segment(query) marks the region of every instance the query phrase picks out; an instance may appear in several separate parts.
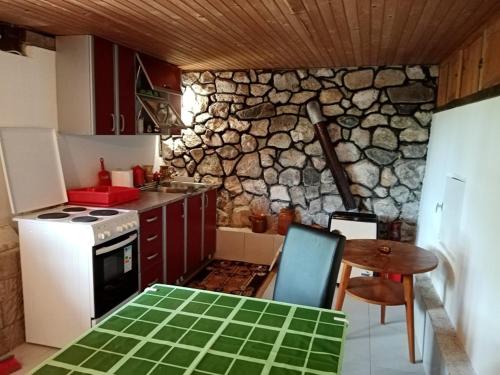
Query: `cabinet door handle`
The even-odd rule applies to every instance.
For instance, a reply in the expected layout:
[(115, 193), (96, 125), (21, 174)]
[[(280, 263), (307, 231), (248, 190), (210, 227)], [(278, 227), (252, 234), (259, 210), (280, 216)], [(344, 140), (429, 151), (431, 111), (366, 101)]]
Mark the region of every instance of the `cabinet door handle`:
[(125, 119), (123, 114), (120, 114), (121, 124), (120, 132), (123, 132), (125, 129)]
[(116, 125), (115, 120), (115, 116), (112, 112), (111, 114), (112, 122), (112, 126), (111, 131), (114, 132), (115, 132)]
[(158, 239), (158, 234), (157, 234), (155, 235), (154, 235), (150, 237), (149, 237), (146, 239), (148, 243), (149, 242), (154, 241), (157, 237)]
[(156, 258), (159, 254), (160, 253), (156, 253), (152, 255), (147, 257), (146, 259), (148, 260), (152, 260)]
[(158, 218), (158, 216), (156, 216), (146, 219), (146, 222), (149, 223), (156, 221)]
[(155, 284), (159, 282), (159, 280), (157, 277), (156, 279), (149, 283), (147, 286), (150, 287)]

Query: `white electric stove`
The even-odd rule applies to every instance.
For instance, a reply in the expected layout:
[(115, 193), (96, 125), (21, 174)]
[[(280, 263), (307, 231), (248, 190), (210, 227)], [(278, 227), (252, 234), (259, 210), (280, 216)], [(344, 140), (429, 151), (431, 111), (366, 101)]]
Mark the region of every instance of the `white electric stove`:
[(138, 263), (138, 212), (109, 208), (102, 208), (66, 205), (67, 197), (55, 130), (49, 129), (19, 128), (0, 128), (0, 148), (11, 208), (18, 224), (19, 234), (27, 342), (56, 347), (63, 347), (84, 333), (89, 328), (136, 295), (139, 290)]

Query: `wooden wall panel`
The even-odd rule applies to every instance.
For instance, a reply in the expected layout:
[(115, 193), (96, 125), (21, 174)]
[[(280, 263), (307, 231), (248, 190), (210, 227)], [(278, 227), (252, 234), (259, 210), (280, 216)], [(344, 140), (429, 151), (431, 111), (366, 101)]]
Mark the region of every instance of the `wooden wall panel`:
[(479, 88), (480, 66), (483, 48), (483, 36), (481, 35), (468, 44), (464, 46), (463, 50), (462, 73), (460, 91), (460, 98), (477, 92)]
[(487, 27), (484, 34), (484, 45), (483, 62), (481, 82), (481, 88), (487, 88), (500, 83), (500, 17), (498, 20)]
[(460, 97), (461, 74), (462, 68), (462, 50), (460, 49), (453, 53), (448, 60), (448, 73), (446, 94), (446, 98), (447, 102), (449, 102)]
[[(92, 34), (170, 62), (185, 70), (257, 68), (287, 68), (438, 63), (461, 45), (472, 31), (481, 27), (495, 12), (500, 11), (500, 1), (496, 0), (148, 0), (141, 1), (129, 0), (0, 0), (0, 21), (27, 27), (55, 35)], [(490, 43), (496, 43), (495, 30), (490, 30)]]
[(437, 105), (438, 107), (446, 104), (447, 102), (448, 75), (449, 71), (449, 61), (446, 60), (441, 63), (439, 69), (438, 88)]

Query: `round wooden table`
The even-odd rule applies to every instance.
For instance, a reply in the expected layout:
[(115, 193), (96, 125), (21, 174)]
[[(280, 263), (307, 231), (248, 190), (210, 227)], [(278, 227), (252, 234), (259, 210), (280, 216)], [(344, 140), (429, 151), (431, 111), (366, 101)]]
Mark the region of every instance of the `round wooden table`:
[[(438, 264), (438, 258), (431, 252), (410, 244), (385, 240), (347, 240), (345, 247), (342, 261), (344, 265), (341, 281), (336, 301), (335, 309), (341, 311), (346, 292), (354, 297), (369, 303), (381, 305), (381, 324), (385, 322), (385, 306), (398, 305), (406, 305), (406, 317), (410, 362), (415, 363), (414, 335), (413, 286), (413, 275), (433, 270)], [(360, 277), (350, 278), (352, 266), (380, 273), (382, 277)], [(388, 273), (403, 274), (403, 284), (399, 283), (386, 278)], [(383, 250), (387, 251), (391, 249), (389, 253), (385, 254)]]

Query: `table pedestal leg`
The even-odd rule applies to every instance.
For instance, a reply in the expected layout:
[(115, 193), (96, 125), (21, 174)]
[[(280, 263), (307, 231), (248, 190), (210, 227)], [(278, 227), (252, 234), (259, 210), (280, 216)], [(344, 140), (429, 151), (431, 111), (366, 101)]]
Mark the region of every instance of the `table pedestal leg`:
[(351, 271), (353, 267), (346, 264), (343, 264), (343, 269), (340, 286), (339, 287), (338, 294), (336, 299), (335, 310), (342, 310), (344, 300), (345, 296), (345, 292), (347, 287), (350, 276)]
[(409, 354), (410, 362), (415, 364), (415, 355), (414, 332), (414, 308), (413, 279), (413, 275), (403, 275), (404, 299), (405, 297), (406, 314), (407, 332), (408, 338)]

